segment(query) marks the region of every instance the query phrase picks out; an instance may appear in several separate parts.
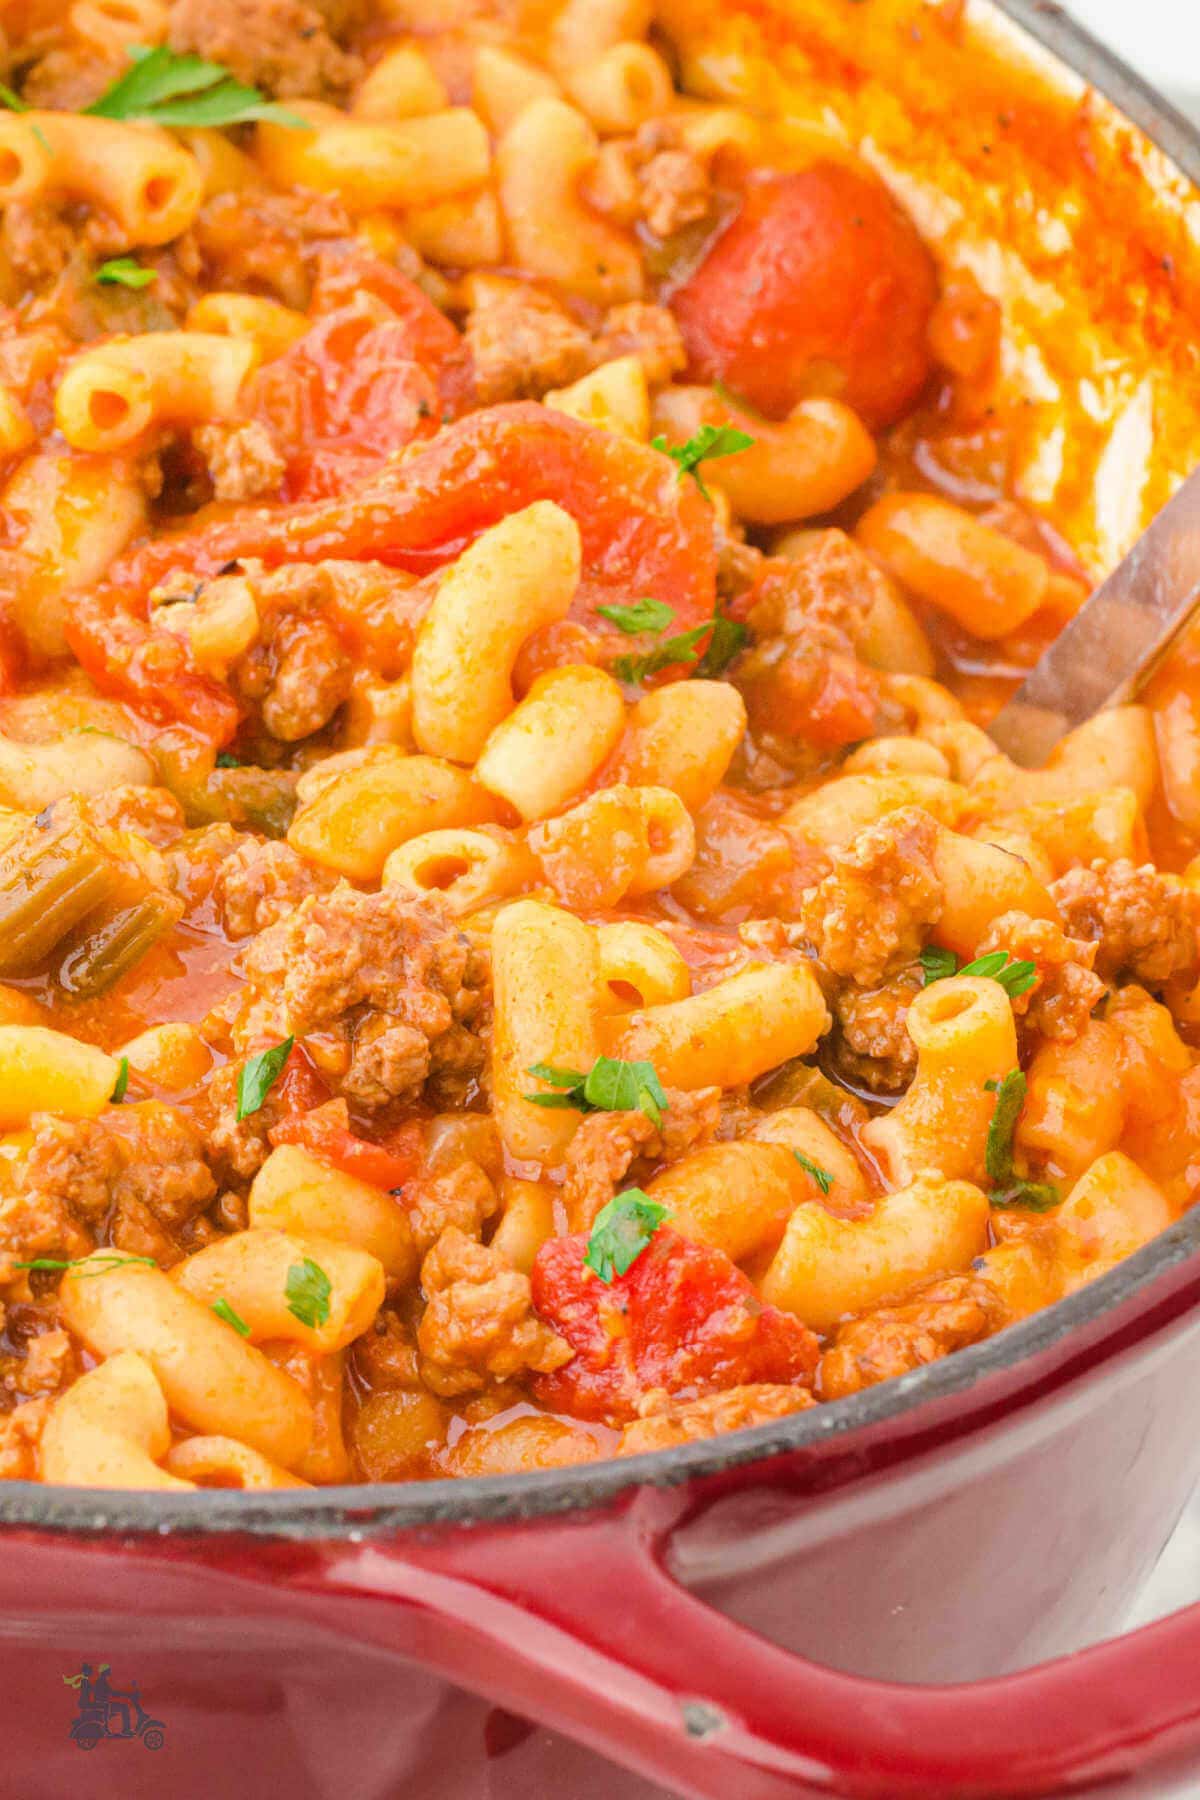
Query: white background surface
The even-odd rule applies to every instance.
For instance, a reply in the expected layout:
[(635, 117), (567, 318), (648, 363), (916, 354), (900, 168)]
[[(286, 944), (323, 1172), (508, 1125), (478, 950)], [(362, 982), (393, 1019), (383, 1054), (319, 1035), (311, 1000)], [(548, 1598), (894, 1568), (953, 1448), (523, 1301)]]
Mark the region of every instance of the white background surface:
[(1200, 0), (1069, 0), (1065, 8), (1098, 37), (1106, 41), (1132, 66), (1179, 102), (1188, 103), (1195, 116), (1200, 117)]

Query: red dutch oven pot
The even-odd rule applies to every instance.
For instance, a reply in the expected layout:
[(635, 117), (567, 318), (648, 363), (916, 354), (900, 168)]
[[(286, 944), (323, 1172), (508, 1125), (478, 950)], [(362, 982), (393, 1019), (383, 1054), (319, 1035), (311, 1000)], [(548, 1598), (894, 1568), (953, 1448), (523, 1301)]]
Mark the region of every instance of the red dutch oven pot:
[[(977, 1800), (1105, 1791), (1164, 1795), (1171, 1772), (1200, 1766), (1200, 1607), (1057, 1661), (1040, 1661), (1113, 1629), (1160, 1552), (1200, 1472), (1200, 1209), (1102, 1280), (998, 1337), (879, 1388), (769, 1426), (637, 1459), (512, 1478), (276, 1493), (115, 1494), (10, 1483), (0, 1494), (0, 1791), (7, 1799), (200, 1800), (230, 1790), (302, 1800), (517, 1800), (517, 1796), (641, 1800), (666, 1793), (706, 1800)], [(166, 1742), (103, 1741), (85, 1763), (70, 1735), (76, 1692), (63, 1684), (85, 1661), (111, 1664), (114, 1688), (135, 1681)]]
[[(1200, 1605), (1108, 1642), (1168, 1538), (1200, 1473), (1200, 1207), (1108, 1276), (1000, 1336), (871, 1391), (754, 1430), (625, 1461), (511, 1478), (272, 1493), (141, 1494), (0, 1485), (0, 1800), (204, 1800), (227, 1792), (302, 1800), (659, 1800), (666, 1794), (705, 1800), (977, 1800), (1074, 1794), (1167, 1795), (1200, 1766)], [(1008, 0), (1004, 9), (1118, 104), (1199, 182), (1200, 142), (1183, 122), (1044, 0)], [(111, 1711), (104, 1735), (77, 1730), (81, 1663), (109, 1664), (115, 1692), (138, 1685), (139, 1706)], [(130, 1718), (158, 1728), (124, 1736)]]

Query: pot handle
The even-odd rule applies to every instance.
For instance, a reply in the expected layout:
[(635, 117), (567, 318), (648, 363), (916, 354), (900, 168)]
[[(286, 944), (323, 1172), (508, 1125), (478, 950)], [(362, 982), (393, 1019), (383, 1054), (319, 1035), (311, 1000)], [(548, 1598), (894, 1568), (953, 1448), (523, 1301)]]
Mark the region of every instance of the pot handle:
[[(408, 1649), (456, 1683), (559, 1730), (692, 1800), (931, 1800), (1028, 1800), (1133, 1777), (1151, 1765), (1200, 1766), (1200, 1604), (1074, 1655), (1017, 1674), (972, 1684), (934, 1687), (881, 1683), (829, 1669), (789, 1652), (732, 1621), (672, 1579), (660, 1553), (670, 1531), (647, 1529), (646, 1512), (671, 1496), (644, 1493), (622, 1514), (455, 1529), (421, 1544), (366, 1544), (293, 1574), (295, 1585), (393, 1600), (410, 1615), (402, 1635)], [(354, 1626), (394, 1645), (396, 1617), (375, 1609), (354, 1615)]]

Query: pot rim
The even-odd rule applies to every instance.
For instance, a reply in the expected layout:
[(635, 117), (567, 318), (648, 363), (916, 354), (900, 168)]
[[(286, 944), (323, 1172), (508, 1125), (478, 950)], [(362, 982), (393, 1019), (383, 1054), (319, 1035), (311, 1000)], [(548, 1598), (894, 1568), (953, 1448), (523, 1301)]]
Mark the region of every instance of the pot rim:
[[(190, 1493), (72, 1488), (21, 1481), (0, 1482), (0, 1529), (34, 1528), (47, 1533), (84, 1537), (110, 1533), (195, 1537), (238, 1535), (304, 1541), (335, 1537), (354, 1542), (403, 1530), (520, 1520), (604, 1506), (637, 1487), (674, 1487), (788, 1453), (816, 1450), (951, 1400), (1026, 1362), (1031, 1364), (1085, 1326), (1134, 1301), (1200, 1250), (1200, 1206), (1094, 1283), (989, 1339), (862, 1392), (758, 1426), (643, 1455), (508, 1476), (362, 1484), (267, 1492), (210, 1489)], [(989, 7), (1011, 21), (1108, 99), (1199, 187), (1200, 129), (1052, 0), (986, 0)]]
[(628, 1491), (645, 1487), (670, 1488), (788, 1453), (819, 1450), (966, 1394), (1023, 1363), (1031, 1365), (1080, 1330), (1138, 1299), (1200, 1251), (1200, 1205), (1147, 1245), (1072, 1295), (975, 1345), (854, 1395), (770, 1422), (656, 1452), (518, 1475), (388, 1482), (266, 1492), (210, 1489), (190, 1493), (76, 1488), (21, 1481), (0, 1482), (0, 1529), (25, 1528), (75, 1536), (117, 1533), (162, 1536), (245, 1536), (305, 1541), (335, 1538), (356, 1542), (392, 1533), (443, 1525), (514, 1521), (606, 1506)]

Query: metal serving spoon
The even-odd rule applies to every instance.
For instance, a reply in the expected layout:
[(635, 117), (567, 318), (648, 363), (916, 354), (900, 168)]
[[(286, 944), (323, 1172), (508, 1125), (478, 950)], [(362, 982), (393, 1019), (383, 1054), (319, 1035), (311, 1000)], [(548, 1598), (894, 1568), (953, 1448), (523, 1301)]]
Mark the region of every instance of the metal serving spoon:
[(1114, 571), (1093, 594), (1045, 652), (988, 728), (997, 745), (1022, 767), (1040, 767), (1058, 740), (1068, 731), (1103, 709), (1132, 699), (1200, 608), (1200, 467), (1191, 474)]

